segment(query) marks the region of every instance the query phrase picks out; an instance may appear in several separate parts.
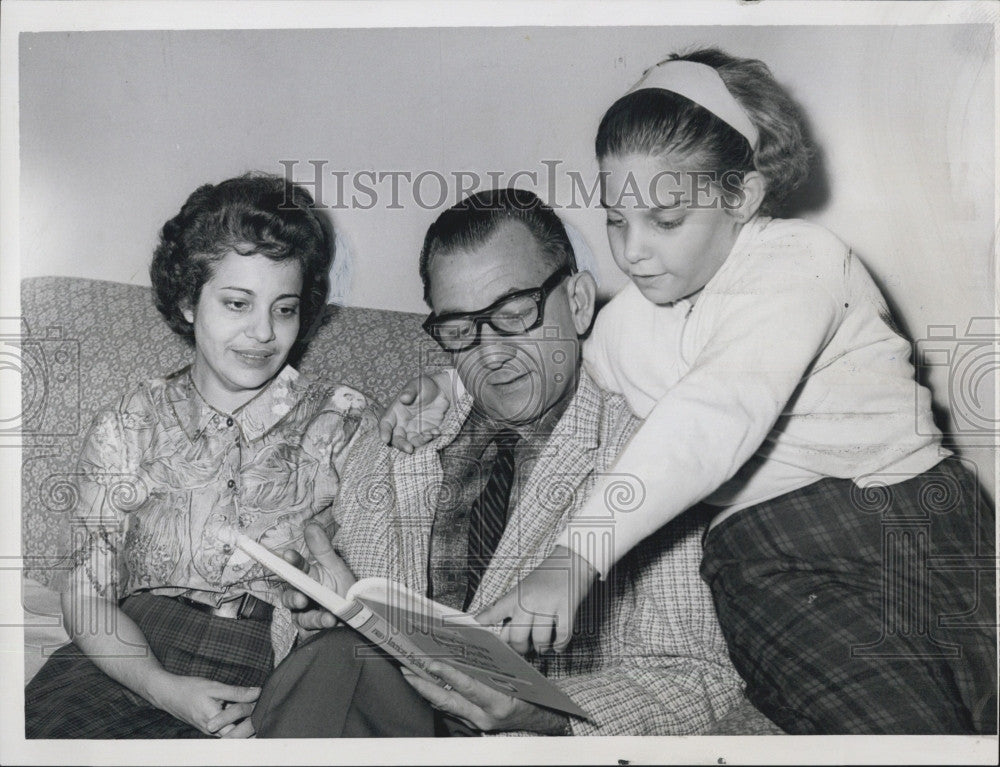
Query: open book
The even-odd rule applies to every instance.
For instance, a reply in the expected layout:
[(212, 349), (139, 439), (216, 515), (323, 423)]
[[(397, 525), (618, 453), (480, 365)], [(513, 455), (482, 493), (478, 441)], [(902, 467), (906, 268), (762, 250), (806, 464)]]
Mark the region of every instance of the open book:
[(440, 685), (442, 680), (426, 670), (428, 662), (435, 659), (445, 662), (494, 689), (524, 700), (586, 718), (587, 713), (504, 642), (489, 628), (478, 623), (473, 616), (441, 605), (402, 585), (384, 578), (368, 578), (356, 582), (344, 598), (244, 535), (237, 535), (236, 545), (248, 555), (322, 606), (422, 677)]

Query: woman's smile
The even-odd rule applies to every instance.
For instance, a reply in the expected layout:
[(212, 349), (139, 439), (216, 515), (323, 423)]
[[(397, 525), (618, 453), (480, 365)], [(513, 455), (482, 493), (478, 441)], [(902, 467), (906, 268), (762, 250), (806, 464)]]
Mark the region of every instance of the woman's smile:
[(231, 350), (236, 354), (238, 359), (248, 366), (256, 368), (266, 367), (270, 359), (275, 353), (273, 350), (263, 349), (242, 349), (236, 348)]
[(196, 355), (192, 373), (200, 394), (214, 407), (225, 412), (232, 412), (250, 399), (280, 372), (297, 337), (299, 326), (299, 306), (302, 281), (300, 268), (296, 262), (275, 262), (262, 255), (242, 255), (231, 251), (216, 265), (213, 276), (203, 286), (196, 310), (188, 312), (194, 327)]

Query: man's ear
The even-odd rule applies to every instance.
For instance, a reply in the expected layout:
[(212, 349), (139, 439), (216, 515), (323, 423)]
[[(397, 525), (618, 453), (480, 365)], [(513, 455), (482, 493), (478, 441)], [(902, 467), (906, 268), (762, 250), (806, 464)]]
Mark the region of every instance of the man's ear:
[(756, 214), (764, 200), (766, 192), (766, 180), (758, 171), (749, 171), (744, 175), (738, 205), (729, 209), (729, 213), (740, 223), (745, 223)]
[(596, 281), (590, 272), (584, 270), (572, 275), (567, 279), (566, 288), (575, 329), (580, 336), (589, 329), (594, 313), (596, 294)]

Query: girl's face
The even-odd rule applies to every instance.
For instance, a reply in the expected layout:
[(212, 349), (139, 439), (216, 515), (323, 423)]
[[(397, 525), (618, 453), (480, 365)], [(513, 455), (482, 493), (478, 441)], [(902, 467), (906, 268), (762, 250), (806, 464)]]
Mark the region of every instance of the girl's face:
[(183, 311), (186, 319), (194, 325), (196, 353), (192, 373), (196, 387), (209, 404), (224, 412), (231, 412), (247, 402), (281, 370), (297, 337), (299, 326), (299, 308), (302, 280), (300, 265), (294, 261), (275, 262), (261, 255), (244, 256), (231, 251), (215, 265), (214, 275), (203, 285), (196, 308)]
[(632, 280), (647, 299), (658, 305), (668, 304), (696, 293), (714, 276), (729, 254), (742, 225), (729, 209), (714, 174), (690, 170), (669, 156), (630, 155), (611, 155), (600, 161), (602, 202), (607, 214), (607, 229), (611, 250), (616, 263)]

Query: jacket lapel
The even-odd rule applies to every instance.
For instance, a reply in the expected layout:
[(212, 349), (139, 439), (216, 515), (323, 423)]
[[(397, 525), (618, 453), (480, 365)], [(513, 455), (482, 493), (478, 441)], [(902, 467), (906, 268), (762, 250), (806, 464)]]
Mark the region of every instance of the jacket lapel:
[(584, 499), (575, 498), (589, 473), (593, 470), (598, 444), (598, 427), (602, 400), (599, 392), (586, 375), (581, 375), (576, 393), (540, 453), (528, 478), (521, 483), (518, 501), (509, 518), (500, 542), (470, 607), (472, 612), (492, 603), (510, 589), (547, 555), (548, 549), (569, 509)]
[(428, 566), (430, 555), (430, 541), (443, 474), (439, 452), (456, 438), (471, 409), (471, 397), (464, 397), (448, 411), (439, 437), (409, 455), (398, 452), (392, 466), (391, 488), (395, 491), (395, 516), (393, 523), (399, 543), (399, 563), (396, 567), (404, 570), (403, 582), (421, 593), (426, 593), (428, 586)]

